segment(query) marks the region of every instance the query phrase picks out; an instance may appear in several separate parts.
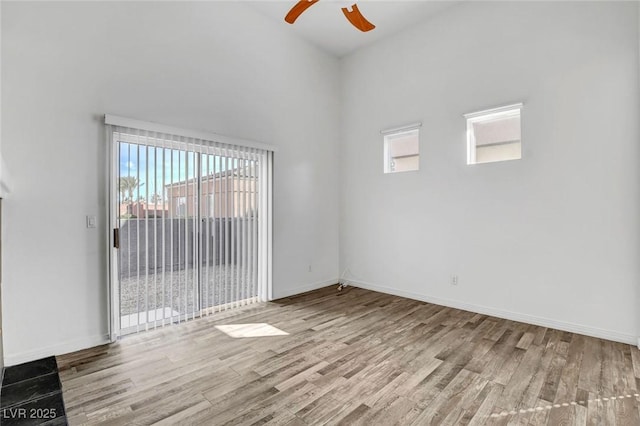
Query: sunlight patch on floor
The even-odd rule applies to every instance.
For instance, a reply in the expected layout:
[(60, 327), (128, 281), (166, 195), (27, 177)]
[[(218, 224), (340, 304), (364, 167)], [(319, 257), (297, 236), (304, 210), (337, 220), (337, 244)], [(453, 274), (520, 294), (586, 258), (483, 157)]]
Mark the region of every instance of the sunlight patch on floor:
[(240, 324), (218, 325), (214, 327), (233, 338), (241, 338), (262, 337), (279, 336), (288, 335), (290, 334), (266, 323), (253, 323), (249, 324)]

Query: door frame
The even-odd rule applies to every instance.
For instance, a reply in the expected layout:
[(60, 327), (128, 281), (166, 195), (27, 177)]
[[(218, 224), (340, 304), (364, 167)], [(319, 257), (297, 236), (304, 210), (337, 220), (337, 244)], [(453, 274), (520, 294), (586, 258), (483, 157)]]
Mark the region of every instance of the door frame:
[(264, 167), (260, 167), (259, 187), (266, 194), (260, 197), (260, 206), (264, 214), (259, 215), (258, 227), (265, 237), (260, 240), (258, 258), (258, 297), (263, 301), (273, 301), (273, 173), (274, 153), (278, 150), (275, 146), (254, 141), (215, 134), (173, 127), (151, 122), (147, 122), (114, 115), (106, 114), (104, 118), (107, 156), (109, 160), (106, 186), (108, 202), (106, 227), (108, 245), (107, 252), (108, 276), (108, 335), (111, 342), (116, 342), (120, 335), (120, 309), (118, 261), (118, 249), (116, 245), (116, 231), (118, 227), (119, 189), (117, 184), (119, 161), (118, 143), (113, 139), (113, 127), (122, 127), (204, 140), (220, 144), (257, 149), (266, 151), (263, 157), (265, 161)]
[(116, 183), (118, 176), (119, 159), (118, 144), (114, 141), (112, 131), (110, 126), (105, 126), (106, 139), (109, 162), (109, 171), (107, 180), (108, 212), (107, 228), (108, 242), (107, 256), (109, 286), (108, 298), (109, 330), (109, 339), (112, 343), (116, 341), (120, 334), (119, 277), (118, 271), (119, 263), (118, 248), (116, 242), (116, 229), (118, 229), (118, 221), (119, 192)]

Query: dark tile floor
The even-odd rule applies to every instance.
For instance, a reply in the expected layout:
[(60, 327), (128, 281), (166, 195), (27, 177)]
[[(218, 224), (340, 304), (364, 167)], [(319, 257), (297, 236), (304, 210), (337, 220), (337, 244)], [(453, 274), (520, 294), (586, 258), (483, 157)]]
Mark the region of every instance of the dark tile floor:
[(23, 364), (6, 368), (0, 392), (0, 422), (3, 426), (24, 425), (67, 425), (66, 416), (56, 361), (54, 356)]

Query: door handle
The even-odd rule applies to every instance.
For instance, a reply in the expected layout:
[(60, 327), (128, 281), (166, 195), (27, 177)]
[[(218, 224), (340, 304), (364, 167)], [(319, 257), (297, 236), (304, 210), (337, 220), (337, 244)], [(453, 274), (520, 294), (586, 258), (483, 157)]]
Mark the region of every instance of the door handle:
[(113, 234), (114, 248), (118, 249), (120, 248), (119, 229), (120, 228), (114, 228), (113, 230)]

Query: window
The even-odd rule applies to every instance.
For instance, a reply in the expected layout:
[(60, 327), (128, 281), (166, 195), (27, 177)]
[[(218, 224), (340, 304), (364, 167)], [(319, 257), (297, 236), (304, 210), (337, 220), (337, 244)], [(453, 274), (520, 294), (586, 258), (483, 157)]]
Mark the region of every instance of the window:
[(522, 104), (517, 104), (464, 115), (467, 120), (467, 164), (477, 164), (521, 159), (521, 112)]
[(384, 173), (393, 173), (419, 170), (419, 126), (422, 124), (418, 124), (389, 130), (382, 132), (384, 136)]
[[(118, 251), (110, 249), (110, 338), (172, 324), (265, 300), (271, 298), (272, 231), (271, 220), (272, 202), (273, 148), (259, 143), (106, 115), (105, 122), (110, 144), (109, 168), (110, 173), (109, 224), (115, 231), (109, 239), (110, 247), (118, 246)], [(254, 324), (253, 328), (240, 330), (244, 335), (275, 334), (266, 324)], [(234, 212), (245, 205), (252, 205), (257, 215), (240, 219)], [(129, 220), (125, 206), (133, 206), (133, 211), (140, 211), (137, 220)], [(163, 209), (161, 217), (150, 217), (159, 206)], [(222, 206), (212, 203), (222, 198), (226, 199)], [(127, 178), (135, 183), (124, 189)], [(234, 192), (226, 198), (226, 189)]]

